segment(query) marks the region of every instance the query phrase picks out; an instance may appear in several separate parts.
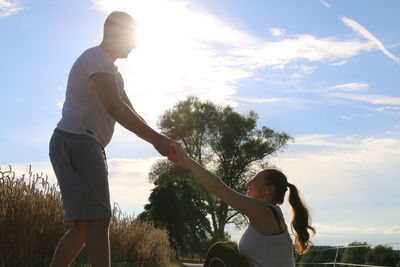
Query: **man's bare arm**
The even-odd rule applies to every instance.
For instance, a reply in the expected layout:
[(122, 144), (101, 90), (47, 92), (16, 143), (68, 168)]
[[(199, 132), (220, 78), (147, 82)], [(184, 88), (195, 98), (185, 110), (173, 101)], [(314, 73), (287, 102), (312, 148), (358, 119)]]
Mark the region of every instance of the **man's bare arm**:
[(147, 124), (147, 123), (143, 118), (143, 117), (139, 115), (133, 107), (133, 106), (130, 100), (125, 91), (123, 93), (122, 100), (131, 108), (133, 112), (135, 112), (138, 117), (144, 122)]
[[(127, 103), (120, 98), (119, 91), (114, 75), (107, 73), (97, 73), (91, 76), (95, 85), (95, 89), (108, 112), (117, 122), (130, 131), (136, 134), (141, 138), (155, 146), (157, 146), (166, 141), (168, 138), (158, 133), (145, 123), (145, 121), (129, 106), (131, 105), (130, 101)], [(158, 151), (162, 154), (165, 154)]]

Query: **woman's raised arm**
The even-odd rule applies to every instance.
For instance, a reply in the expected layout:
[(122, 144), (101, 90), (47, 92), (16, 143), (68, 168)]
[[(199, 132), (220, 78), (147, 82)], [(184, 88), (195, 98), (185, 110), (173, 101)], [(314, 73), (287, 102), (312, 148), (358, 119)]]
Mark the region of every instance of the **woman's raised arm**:
[(176, 144), (176, 149), (177, 157), (180, 162), (179, 164), (184, 167), (189, 169), (193, 174), (195, 179), (202, 185), (206, 188), (206, 190), (213, 194), (219, 198), (224, 202), (236, 210), (250, 218), (256, 218), (261, 215), (265, 215), (266, 211), (269, 214), (270, 210), (266, 208), (265, 204), (255, 199), (251, 198), (236, 191), (231, 188), (224, 183), (220, 178), (209, 171), (187, 155), (180, 144)]

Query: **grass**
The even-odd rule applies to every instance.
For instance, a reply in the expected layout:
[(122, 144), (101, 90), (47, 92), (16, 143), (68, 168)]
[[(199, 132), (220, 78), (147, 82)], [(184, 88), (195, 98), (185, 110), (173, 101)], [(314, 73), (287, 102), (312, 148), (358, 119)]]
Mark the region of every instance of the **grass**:
[[(7, 170), (0, 169), (0, 266), (14, 267), (37, 266), (48, 266), (57, 243), (63, 234), (67, 231), (67, 227), (63, 222), (63, 210), (61, 196), (56, 186), (48, 183), (48, 179), (42, 174), (33, 174), (30, 170), (27, 176), (16, 177), (10, 166)], [(139, 267), (138, 262), (146, 262), (148, 266), (168, 266), (173, 267), (178, 266), (171, 263), (174, 253), (170, 246), (167, 233), (163, 230), (154, 228), (151, 224), (139, 221), (134, 218), (121, 212), (117, 205), (113, 207), (113, 216), (110, 227), (110, 247), (113, 262), (113, 266), (130, 267)], [(89, 266), (84, 251), (82, 251), (73, 266)]]

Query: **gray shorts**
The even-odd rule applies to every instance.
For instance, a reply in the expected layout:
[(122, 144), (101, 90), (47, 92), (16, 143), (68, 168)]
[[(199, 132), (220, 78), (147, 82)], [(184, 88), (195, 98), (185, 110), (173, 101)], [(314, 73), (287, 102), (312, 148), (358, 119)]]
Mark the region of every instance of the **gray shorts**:
[(58, 181), (62, 197), (64, 209), (64, 222), (70, 222), (76, 220), (88, 220), (110, 218), (112, 213), (110, 203), (107, 164), (104, 149), (95, 139), (89, 136), (69, 133), (55, 129), (50, 141), (49, 148), (49, 156)]

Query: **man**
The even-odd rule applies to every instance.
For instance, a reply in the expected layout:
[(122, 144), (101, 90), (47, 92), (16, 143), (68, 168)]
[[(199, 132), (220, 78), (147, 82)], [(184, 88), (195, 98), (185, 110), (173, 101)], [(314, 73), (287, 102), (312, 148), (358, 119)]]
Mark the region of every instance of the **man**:
[(108, 181), (108, 172), (104, 147), (111, 141), (116, 121), (126, 128), (154, 146), (158, 152), (173, 161), (175, 160), (175, 152), (172, 140), (158, 133), (148, 126), (141, 116), (136, 113), (124, 90), (124, 85), (122, 77), (113, 62), (118, 58), (126, 58), (135, 46), (135, 21), (125, 12), (112, 12), (105, 21), (103, 39), (100, 45), (86, 50), (76, 61), (70, 71), (62, 114), (62, 118), (58, 124), (50, 141), (50, 150), (49, 154), (61, 191), (65, 215), (64, 220), (72, 224), (71, 228), (61, 239), (56, 249), (50, 267), (68, 266), (84, 246), (93, 267), (110, 266), (109, 237), (108, 233), (111, 214)]

